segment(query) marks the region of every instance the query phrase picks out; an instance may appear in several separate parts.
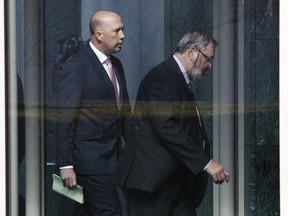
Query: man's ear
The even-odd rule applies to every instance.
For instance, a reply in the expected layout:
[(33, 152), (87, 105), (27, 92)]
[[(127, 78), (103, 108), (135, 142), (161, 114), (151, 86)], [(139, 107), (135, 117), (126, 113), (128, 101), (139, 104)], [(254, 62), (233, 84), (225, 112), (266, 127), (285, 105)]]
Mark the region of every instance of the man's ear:
[(190, 47), (189, 47), (187, 51), (188, 53), (189, 58), (191, 61), (194, 60), (197, 49), (193, 46), (192, 46)]
[(103, 39), (103, 35), (100, 31), (96, 31), (95, 34), (94, 34), (97, 40), (102, 41)]
[(191, 46), (188, 48), (189, 52), (196, 52), (198, 49), (196, 47), (192, 46)]

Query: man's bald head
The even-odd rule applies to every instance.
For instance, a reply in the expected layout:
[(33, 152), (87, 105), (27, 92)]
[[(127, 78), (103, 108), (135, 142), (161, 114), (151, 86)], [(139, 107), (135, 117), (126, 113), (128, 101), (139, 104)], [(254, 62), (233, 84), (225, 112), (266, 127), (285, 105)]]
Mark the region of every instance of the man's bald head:
[(122, 21), (120, 16), (117, 13), (109, 11), (98, 11), (91, 16), (90, 23), (90, 29), (91, 35), (90, 40), (95, 47), (100, 51), (106, 55), (108, 56), (112, 54), (121, 50), (122, 44), (125, 36), (123, 31), (124, 27), (124, 25)]
[(119, 18), (121, 17), (116, 13), (111, 11), (96, 11), (91, 17), (89, 25), (90, 29), (90, 34), (93, 35), (97, 29), (98, 30), (104, 24), (110, 21), (112, 21), (112, 19), (116, 17)]

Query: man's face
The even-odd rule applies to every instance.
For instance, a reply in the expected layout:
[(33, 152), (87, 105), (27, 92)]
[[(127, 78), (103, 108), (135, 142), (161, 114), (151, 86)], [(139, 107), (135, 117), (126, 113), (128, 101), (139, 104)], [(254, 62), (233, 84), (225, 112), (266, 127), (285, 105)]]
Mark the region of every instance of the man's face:
[(100, 31), (102, 35), (102, 45), (103, 53), (107, 55), (108, 56), (121, 50), (123, 41), (125, 36), (123, 31), (124, 27), (120, 17), (116, 15), (108, 17), (104, 20), (104, 23), (101, 27)]
[(210, 42), (204, 51), (196, 50), (195, 50), (193, 54), (194, 54), (195, 61), (192, 61), (192, 65), (193, 64), (191, 68), (188, 72), (189, 77), (193, 80), (201, 79), (204, 75), (207, 69), (212, 68), (213, 65), (214, 51), (215, 50), (213, 45), (212, 44)]

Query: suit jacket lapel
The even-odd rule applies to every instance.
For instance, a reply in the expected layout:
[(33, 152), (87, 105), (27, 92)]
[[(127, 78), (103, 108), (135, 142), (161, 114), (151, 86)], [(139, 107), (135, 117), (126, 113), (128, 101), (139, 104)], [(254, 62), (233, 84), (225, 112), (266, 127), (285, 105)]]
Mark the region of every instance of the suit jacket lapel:
[[(200, 112), (198, 112), (198, 106), (195, 98), (193, 92), (189, 90), (188, 84), (187, 84), (185, 79), (177, 63), (173, 57), (171, 57), (167, 60), (172, 64), (173, 68), (173, 71), (175, 71), (180, 80), (181, 84), (183, 87), (186, 95), (188, 95), (189, 101), (193, 102), (195, 105), (195, 112), (198, 113), (199, 123), (199, 127), (204, 140), (206, 141), (206, 145), (208, 141), (207, 136), (204, 125), (203, 124), (202, 118), (200, 114)], [(207, 146), (204, 145), (205, 150), (208, 149)]]
[[(100, 78), (105, 83), (109, 86), (110, 91), (109, 91), (112, 98), (116, 101), (115, 90), (114, 92), (114, 87), (105, 69), (102, 64), (99, 60), (95, 53), (93, 51), (90, 46), (87, 46), (86, 48), (88, 56), (90, 57), (94, 66), (96, 72)], [(117, 76), (117, 72), (115, 70), (116, 74)], [(113, 67), (115, 68), (114, 64)], [(118, 80), (118, 75), (117, 78)]]
[(189, 88), (183, 75), (177, 63), (173, 57), (171, 57), (167, 60), (172, 64), (173, 68), (173, 72), (177, 73), (177, 75), (180, 81), (182, 86), (183, 86), (185, 93), (191, 101), (195, 101), (195, 98), (192, 92), (190, 92)]
[(116, 75), (119, 87), (119, 101), (120, 99), (119, 104), (120, 102), (119, 106), (121, 109), (123, 98), (123, 86), (122, 77), (120, 75), (119, 71), (117, 67), (114, 67), (114, 68)]
[(120, 98), (119, 104), (120, 102), (119, 106), (120, 110), (121, 110), (123, 103), (124, 100), (126, 100), (127, 96), (124, 95), (128, 94), (124, 92), (125, 90), (125, 85), (126, 81), (125, 80), (124, 73), (121, 69), (121, 68), (117, 62), (116, 60), (115, 62), (115, 58), (112, 54), (111, 57), (112, 63), (114, 68), (118, 83), (119, 87), (119, 100)]

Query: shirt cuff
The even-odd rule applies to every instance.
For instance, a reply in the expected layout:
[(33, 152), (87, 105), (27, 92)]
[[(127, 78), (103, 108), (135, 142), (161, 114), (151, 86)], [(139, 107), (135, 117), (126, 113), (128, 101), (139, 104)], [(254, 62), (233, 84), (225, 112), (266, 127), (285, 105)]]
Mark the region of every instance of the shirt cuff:
[(75, 168), (71, 165), (67, 166), (60, 167), (60, 170), (65, 169)]
[(212, 161), (212, 159), (210, 159), (210, 160), (206, 166), (205, 166), (203, 171), (207, 171), (206, 170)]

